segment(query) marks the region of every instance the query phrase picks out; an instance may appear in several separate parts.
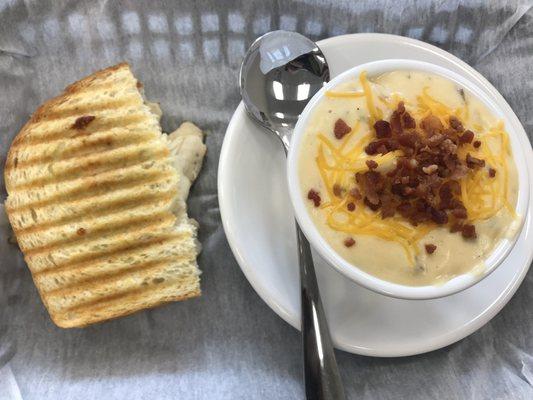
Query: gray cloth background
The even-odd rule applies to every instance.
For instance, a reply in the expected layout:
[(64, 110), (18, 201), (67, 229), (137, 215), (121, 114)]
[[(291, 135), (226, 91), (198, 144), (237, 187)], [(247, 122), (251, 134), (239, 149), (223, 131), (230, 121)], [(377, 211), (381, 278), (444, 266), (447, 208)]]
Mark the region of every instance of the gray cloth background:
[[(0, 225), (0, 399), (294, 399), (303, 397), (300, 334), (272, 312), (247, 283), (228, 247), (221, 224), (217, 200), (216, 175), (219, 153), (227, 124), (240, 99), (237, 87), (238, 66), (246, 48), (260, 34), (277, 28), (300, 31), (315, 40), (341, 34), (372, 31), (399, 34), (427, 41), (455, 54), (484, 74), (511, 104), (530, 136), (533, 131), (531, 111), (533, 48), (533, 12), (529, 1), (328, 1), (324, 0), (236, 1), (104, 1), (0, 0), (0, 163), (4, 163), (9, 143), (36, 107), (71, 82), (102, 67), (128, 59), (140, 79), (144, 82), (148, 98), (160, 101), (164, 112), (163, 127), (168, 131), (184, 120), (192, 120), (207, 131), (208, 155), (202, 172), (190, 195), (190, 214), (201, 222), (200, 236), (204, 249), (199, 259), (202, 270), (203, 296), (81, 330), (61, 330), (52, 324), (15, 246), (8, 244), (9, 228), (5, 221)], [(533, 399), (533, 272), (529, 273), (516, 295), (498, 316), (476, 333), (458, 343), (432, 353), (399, 359), (378, 359), (337, 352), (341, 372), (349, 399)], [(2, 177), (0, 189), (5, 197)]]

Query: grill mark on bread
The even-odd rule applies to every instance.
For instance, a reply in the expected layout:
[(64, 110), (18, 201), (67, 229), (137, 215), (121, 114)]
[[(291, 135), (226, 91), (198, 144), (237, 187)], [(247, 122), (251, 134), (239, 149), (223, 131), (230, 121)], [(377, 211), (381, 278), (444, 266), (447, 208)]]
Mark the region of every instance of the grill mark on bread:
[[(57, 216), (52, 215), (48, 217), (53, 211), (44, 209), (51, 206), (35, 207), (29, 212), (31, 216), (24, 216), (26, 222), (22, 225), (20, 220), (13, 225), (14, 232), (18, 235), (31, 232), (36, 232), (47, 228), (54, 227), (76, 221), (88, 213), (93, 217), (100, 217), (115, 212), (119, 212), (143, 204), (147, 205), (151, 202), (157, 201), (167, 197), (171, 198), (175, 196), (177, 191), (174, 182), (167, 179), (160, 182), (162, 190), (154, 191), (150, 191), (146, 193), (133, 193), (129, 196), (107, 199), (106, 201), (105, 196), (97, 196), (91, 201), (83, 201), (59, 203), (54, 203), (53, 208), (58, 209), (63, 207), (67, 210)], [(15, 221), (17, 217), (22, 217), (14, 212), (12, 218)], [(98, 209), (94, 210), (94, 204), (98, 204)], [(103, 199), (99, 199), (99, 197), (104, 197)]]
[[(129, 79), (126, 73), (119, 72), (114, 74), (112, 80), (105, 80), (94, 81), (90, 82), (90, 86), (88, 85), (84, 88), (83, 92), (85, 95), (94, 97), (98, 93), (102, 93), (112, 91), (110, 88), (110, 84), (114, 85), (121, 84), (127, 84)], [(68, 91), (72, 88), (69, 86), (65, 89)], [(74, 95), (70, 97), (75, 97)]]
[[(52, 165), (59, 173), (48, 173), (30, 180), (25, 180), (24, 183), (10, 186), (10, 192), (25, 190), (37, 186), (45, 185), (49, 183), (60, 185), (82, 178), (91, 178), (110, 171), (121, 169), (136, 165), (140, 165), (146, 162), (168, 158), (169, 150), (165, 146), (161, 145), (154, 149), (147, 145), (143, 150), (131, 145), (131, 149), (125, 150), (126, 154), (122, 154), (120, 158), (114, 158), (111, 153), (99, 158), (98, 155), (86, 159), (84, 164), (80, 164), (68, 169), (59, 165)], [(19, 167), (16, 171), (23, 177), (24, 170)], [(108, 153), (123, 151), (124, 147)]]
[(167, 255), (164, 251), (167, 245), (179, 245), (180, 241), (187, 240), (193, 240), (191, 235), (188, 235), (184, 234), (166, 242), (161, 240), (155, 241), (148, 246), (141, 248), (146, 251), (156, 249), (160, 250), (149, 257), (141, 258), (137, 248), (132, 249), (127, 252), (120, 252), (116, 259), (127, 257), (128, 253), (130, 258), (138, 257), (137, 261), (130, 263), (111, 262), (108, 260), (113, 260), (113, 255), (105, 257), (106, 258), (96, 263), (92, 261), (88, 263), (63, 266), (32, 275), (33, 277), (43, 288), (46, 288), (45, 292), (51, 292), (63, 288), (67, 288), (78, 283), (91, 281), (100, 277), (114, 276), (118, 274), (122, 274), (132, 269), (136, 269), (153, 264), (175, 260), (190, 259), (195, 256), (195, 252), (184, 253), (178, 254), (174, 253)]
[[(177, 280), (183, 275), (187, 276), (190, 274), (183, 274), (175, 275), (171, 278), (168, 277), (169, 269), (173, 268), (173, 263), (163, 263), (154, 265), (144, 270), (129, 271), (127, 282), (122, 276), (116, 276), (99, 283), (89, 284), (77, 288), (73, 288), (53, 293), (47, 293), (47, 299), (49, 306), (55, 307), (55, 303), (60, 302), (62, 310), (70, 310), (75, 309), (81, 306), (93, 305), (105, 301), (106, 299), (123, 293), (127, 294), (143, 289), (142, 283), (147, 282), (144, 286), (157, 285), (157, 279), (167, 275), (168, 283)], [(121, 286), (117, 287), (119, 282)]]
[(99, 71), (95, 74), (86, 77), (81, 79), (76, 82), (69, 85), (65, 88), (65, 93), (77, 92), (82, 88), (84, 92), (86, 91), (115, 82), (122, 83), (129, 81), (131, 72), (128, 63), (123, 62)]
[[(92, 303), (87, 303), (66, 311), (58, 310), (54, 316), (54, 322), (62, 327), (83, 327), (103, 319), (100, 313), (104, 314), (106, 320), (135, 313), (144, 309), (166, 304), (171, 302), (184, 300), (200, 296), (201, 292), (199, 288), (195, 291), (191, 291), (185, 294), (176, 295), (175, 283), (170, 282), (164, 284), (156, 285), (146, 288), (141, 288), (137, 290), (110, 296)], [(162, 298), (150, 294), (153, 292), (161, 292), (170, 288), (169, 293)], [(191, 276), (188, 285), (198, 286), (199, 277), (195, 276)], [(133, 303), (135, 304), (142, 299), (142, 306), (126, 308), (123, 304)], [(183, 281), (182, 277), (179, 281)]]
[[(143, 227), (137, 227), (137, 231), (127, 232), (129, 237), (125, 238), (124, 232), (111, 238), (112, 241), (95, 240), (89, 243), (85, 242), (78, 242), (66, 249), (57, 248), (52, 251), (39, 254), (26, 256), (25, 258), (32, 267), (33, 273), (51, 269), (62, 265), (71, 264), (88, 261), (95, 258), (105, 257), (107, 255), (111, 255), (118, 251), (150, 241), (159, 240), (161, 232), (170, 231), (172, 227), (170, 225), (172, 221), (168, 221), (159, 222)], [(93, 246), (87, 250), (88, 245)]]
[(66, 239), (62, 238), (43, 246), (35, 246), (31, 248), (25, 248), (19, 240), (19, 246), (24, 250), (24, 254), (29, 257), (41, 254), (44, 252), (52, 252), (58, 249), (64, 250), (83, 243), (84, 245), (89, 246), (98, 239), (109, 239), (105, 235), (111, 232), (114, 236), (152, 226), (156, 227), (160, 226), (164, 228), (166, 226), (171, 227), (176, 218), (169, 210), (165, 209), (155, 214), (139, 217), (137, 220), (134, 216), (120, 221), (116, 225), (112, 225), (100, 230), (89, 230), (84, 236), (76, 235)]
[[(58, 107), (53, 110), (50, 110), (39, 118), (38, 123), (49, 123), (68, 119), (71, 123), (72, 129), (77, 129), (72, 126), (78, 118), (87, 115), (95, 116), (98, 120), (98, 112), (110, 109), (118, 110), (129, 105), (136, 106), (143, 103), (142, 99), (137, 92), (125, 98), (120, 98), (116, 100), (112, 98), (97, 102), (85, 104), (82, 106), (77, 106), (72, 103), (64, 107)], [(121, 97), (122, 95), (116, 96)]]
[[(167, 281), (167, 282), (159, 284), (147, 285), (150, 286), (146, 288), (140, 287), (133, 290), (121, 291), (107, 296), (103, 296), (92, 301), (88, 301), (84, 303), (77, 305), (67, 309), (66, 311), (79, 311), (88, 308), (95, 309), (95, 304), (101, 304), (101, 306), (96, 309), (100, 308), (104, 309), (111, 301), (119, 300), (120, 298), (123, 302), (125, 297), (137, 297), (141, 293), (145, 292), (150, 291), (160, 290), (172, 286), (172, 280)], [(197, 280), (199, 276), (184, 274), (180, 277), (180, 281), (184, 277), (189, 278), (192, 280)]]
[[(96, 210), (93, 203), (91, 212), (87, 215), (88, 209), (77, 214), (72, 213), (69, 217), (65, 217), (49, 221), (45, 223), (37, 223), (21, 229), (14, 228), (17, 238), (21, 238), (25, 235), (62, 227), (72, 223), (82, 227), (96, 219), (126, 212), (130, 212), (136, 209), (146, 208), (157, 203), (165, 202), (170, 206), (177, 192), (176, 188), (171, 187), (164, 192), (150, 192), (141, 197), (134, 200), (129, 199), (121, 199), (121, 201), (107, 205), (103, 207), (100, 204)], [(85, 219), (80, 219), (79, 214), (85, 214)]]
[[(92, 182), (88, 184), (84, 178), (79, 179), (79, 184), (62, 191), (54, 191), (53, 188), (47, 188), (54, 193), (46, 195), (46, 190), (42, 191), (47, 197), (21, 204), (12, 205), (16, 200), (17, 191), (11, 191), (6, 203), (6, 209), (10, 213), (40, 206), (49, 205), (56, 201), (65, 201), (66, 196), (68, 201), (79, 201), (98, 197), (107, 194), (111, 185), (115, 191), (143, 185), (150, 182), (154, 179), (170, 177), (169, 178), (175, 177), (176, 175), (172, 168), (164, 159), (160, 166), (166, 167), (162, 169), (153, 168), (145, 169), (142, 164), (131, 166), (125, 169), (108, 171), (94, 178)], [(142, 172), (141, 176), (135, 174), (135, 172)], [(56, 186), (55, 183), (49, 186)]]
[(53, 249), (59, 245), (67, 247), (72, 244), (101, 235), (127, 230), (128, 224), (130, 224), (134, 227), (150, 220), (162, 219), (170, 210), (172, 203), (170, 196), (168, 198), (159, 200), (155, 203), (148, 206), (143, 204), (119, 212), (115, 212), (107, 221), (102, 218), (97, 219), (95, 224), (95, 218), (88, 218), (79, 222), (71, 223), (50, 228), (46, 228), (41, 231), (33, 232), (22, 234), (17, 233), (16, 235), (19, 246), (31, 254), (27, 249), (38, 252), (42, 248)]
[[(70, 154), (65, 157), (60, 157), (52, 155), (28, 161), (19, 161), (19, 167), (15, 173), (22, 174), (38, 167), (42, 168), (46, 168), (53, 164), (57, 168), (61, 168), (61, 163), (69, 163), (74, 164), (74, 168), (67, 169), (69, 173), (86, 167), (83, 162), (89, 163), (91, 159), (101, 159), (104, 163), (106, 158), (113, 158), (116, 163), (125, 160), (127, 156), (122, 159), (114, 158), (114, 154), (134, 150), (141, 150), (147, 147), (152, 147), (151, 144), (160, 144), (156, 137), (133, 138), (129, 141), (120, 142), (107, 137), (101, 139), (97, 142), (80, 146), (79, 150), (75, 150)], [(31, 181), (24, 184), (32, 185)], [(17, 185), (13, 188), (17, 189)]]
[[(45, 291), (48, 297), (52, 299), (55, 297), (73, 297), (78, 293), (86, 291), (90, 291), (94, 293), (94, 297), (99, 297), (97, 290), (118, 282), (124, 282), (125, 276), (130, 277), (135, 274), (147, 277), (153, 279), (153, 275), (159, 270), (165, 270), (165, 268), (179, 269), (184, 267), (194, 255), (187, 254), (180, 256), (169, 257), (144, 263), (133, 265), (119, 271), (111, 272), (104, 274), (96, 275), (89, 277), (85, 280), (75, 281), (56, 289)], [(89, 303), (92, 302), (85, 297), (84, 301)], [(124, 291), (129, 291), (132, 289), (126, 287)], [(65, 306), (65, 310), (73, 307)], [(136, 282), (133, 286), (137, 286)]]
[(35, 271), (32, 275), (37, 278), (41, 276), (52, 275), (66, 270), (74, 272), (78, 269), (91, 268), (95, 268), (99, 265), (109, 262), (124, 257), (134, 256), (138, 252), (147, 252), (158, 246), (164, 246), (175, 241), (181, 240), (185, 236), (191, 236), (190, 231), (162, 231), (157, 235), (146, 241), (121, 247), (107, 251), (95, 256), (95, 255), (67, 262), (59, 263), (55, 266)]
[[(109, 151), (136, 144), (143, 144), (157, 139), (156, 135), (151, 136), (147, 136), (147, 132), (141, 132), (126, 130), (119, 132), (111, 132), (107, 130), (92, 134), (87, 137), (82, 137), (64, 138), (63, 142), (58, 144), (58, 148), (53, 152), (61, 154), (44, 154), (34, 145), (28, 148), (28, 152), (18, 159), (17, 165), (21, 168), (32, 166), (45, 164), (51, 162), (67, 161), (79, 157), (87, 156), (91, 154)], [(42, 147), (48, 149), (48, 145)], [(20, 149), (18, 155), (22, 155)]]
[[(130, 114), (126, 117), (121, 113), (117, 113), (117, 115), (111, 118), (109, 116), (97, 115), (95, 120), (85, 130), (92, 135), (98, 133), (104, 133), (114, 128), (129, 128), (133, 129), (136, 126), (144, 126), (157, 123), (152, 118), (148, 118), (144, 113)], [(17, 150), (27, 148), (31, 148), (32, 145), (41, 144), (51, 144), (55, 141), (80, 137), (79, 132), (71, 128), (71, 135), (66, 138), (64, 127), (58, 124), (61, 128), (54, 131), (49, 131), (44, 135), (34, 135), (33, 130), (38, 130), (34, 127), (31, 131), (24, 132), (24, 134), (16, 137), (12, 145), (12, 149)], [(71, 121), (70, 117), (67, 121)]]
[[(133, 226), (135, 229), (129, 232), (124, 231), (106, 238), (94, 238), (90, 241), (77, 241), (66, 247), (61, 248), (57, 246), (43, 255), (42, 251), (36, 254), (30, 255), (25, 254), (25, 259), (32, 267), (32, 274), (39, 273), (59, 267), (63, 266), (70, 265), (107, 257), (128, 249), (148, 243), (156, 242), (176, 235), (178, 231), (172, 230), (173, 216), (161, 221), (149, 221), (152, 223), (139, 226)], [(129, 234), (127, 240), (124, 240), (124, 233)], [(56, 250), (65, 250), (69, 250), (68, 254)], [(80, 246), (83, 248), (83, 252), (78, 251)], [(91, 246), (89, 250), (84, 249)]]

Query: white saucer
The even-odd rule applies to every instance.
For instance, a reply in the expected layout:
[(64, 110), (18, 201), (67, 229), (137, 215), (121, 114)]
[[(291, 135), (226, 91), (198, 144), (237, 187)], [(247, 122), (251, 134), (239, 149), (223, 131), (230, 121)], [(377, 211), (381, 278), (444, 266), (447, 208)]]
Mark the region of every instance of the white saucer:
[[(413, 355), (437, 349), (456, 342), (477, 330), (497, 314), (513, 295), (525, 276), (533, 259), (532, 220), (533, 202), (530, 201), (529, 210), (520, 238), (505, 262), (491, 275), (466, 291), (441, 299), (425, 301), (412, 301), (389, 298), (360, 287), (335, 271), (314, 253), (314, 259), (323, 301), (335, 346), (346, 351), (359, 354), (385, 357)], [(219, 204), (224, 228), (231, 248), (243, 272), (260, 297), (279, 315), (297, 329), (300, 320), (299, 283), (294, 221), (286, 185), (285, 157), (279, 142), (247, 118), (242, 102), (234, 114), (228, 127), (221, 152), (218, 179)], [(531, 148), (525, 132), (501, 95), (476, 71), (452, 55), (426, 43), (398, 36), (379, 34), (354, 34), (327, 39), (318, 43), (327, 58), (333, 77), (357, 64), (387, 58), (410, 58), (434, 63), (455, 71), (471, 80), (476, 80), (500, 106), (512, 114), (511, 119), (526, 149)], [(533, 176), (533, 155), (529, 150), (527, 159), (530, 181)]]

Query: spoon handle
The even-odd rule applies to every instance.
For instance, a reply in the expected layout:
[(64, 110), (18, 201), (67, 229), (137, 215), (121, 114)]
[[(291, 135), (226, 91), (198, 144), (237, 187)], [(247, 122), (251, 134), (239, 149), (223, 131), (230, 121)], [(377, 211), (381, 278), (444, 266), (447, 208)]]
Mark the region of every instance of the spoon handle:
[(301, 324), (304, 354), (304, 372), (306, 396), (307, 400), (345, 400), (344, 391), (337, 364), (328, 327), (319, 292), (309, 243), (297, 223), (296, 227), (298, 242), (301, 289)]

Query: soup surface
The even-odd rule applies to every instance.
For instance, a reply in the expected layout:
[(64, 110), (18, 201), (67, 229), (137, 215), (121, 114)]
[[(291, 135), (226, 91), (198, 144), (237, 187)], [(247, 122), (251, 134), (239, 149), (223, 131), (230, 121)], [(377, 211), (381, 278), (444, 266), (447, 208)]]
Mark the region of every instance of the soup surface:
[[(365, 73), (337, 86), (326, 95), (316, 107), (309, 121), (300, 148), (298, 170), (301, 188), (310, 215), (320, 233), (334, 250), (351, 264), (377, 277), (396, 283), (415, 286), (438, 284), (464, 273), (481, 273), (485, 267), (484, 260), (502, 238), (513, 237), (519, 224), (514, 209), (517, 198), (517, 174), (505, 128), (478, 99), (449, 80), (440, 76), (412, 71), (395, 71), (368, 79)], [(370, 151), (369, 144), (378, 139), (376, 123), (392, 124), (401, 102), (414, 123), (414, 127), (408, 131), (421, 136), (424, 143), (433, 136), (450, 131), (451, 119), (461, 122), (461, 131), (455, 140), (457, 157), (463, 165), (464, 173), (453, 182), (457, 192), (455, 201), (465, 214), (459, 219), (455, 218), (456, 211), (441, 211), (439, 195), (413, 200), (414, 194), (396, 193), (387, 173), (398, 168), (398, 159), (407, 157), (401, 149)], [(435, 212), (437, 222), (409, 217), (397, 211), (387, 212), (382, 201), (392, 197), (399, 211), (398, 202), (406, 201), (418, 205), (427, 201), (427, 213)], [(388, 179), (384, 189), (379, 189), (380, 199), (372, 200), (368, 191), (375, 189), (361, 187), (361, 175), (379, 172), (381, 180)], [(429, 175), (433, 173), (439, 182), (450, 181), (450, 170), (427, 164), (422, 170)], [(422, 127), (429, 117), (441, 121), (442, 128), (434, 133)], [(461, 140), (466, 131), (474, 132), (474, 137)], [(426, 150), (415, 146), (415, 155)], [(446, 224), (438, 219), (444, 212)], [(411, 180), (413, 191), (418, 190), (412, 180)], [(375, 208), (370, 200), (380, 203)], [(475, 229), (474, 235), (465, 226)], [(392, 190), (389, 197), (385, 190)]]

